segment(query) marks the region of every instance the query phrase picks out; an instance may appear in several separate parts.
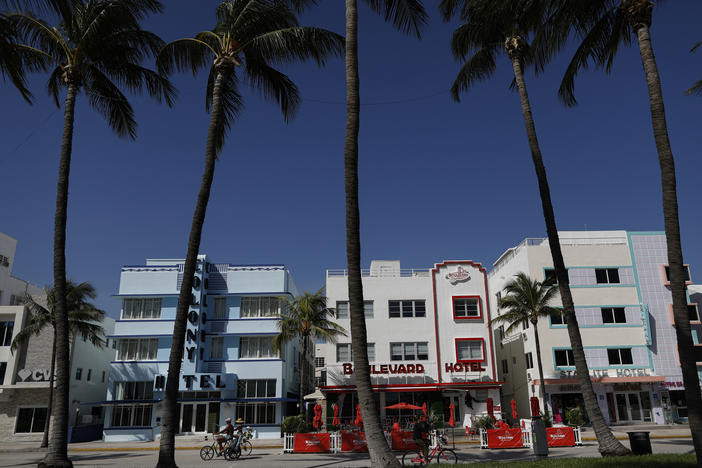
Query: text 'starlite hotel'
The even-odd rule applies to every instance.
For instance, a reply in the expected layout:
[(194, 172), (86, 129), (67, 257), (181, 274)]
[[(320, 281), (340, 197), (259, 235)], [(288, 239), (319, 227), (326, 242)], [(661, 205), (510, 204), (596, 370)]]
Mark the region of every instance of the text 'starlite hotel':
[[(290, 273), (283, 265), (248, 265), (214, 264), (204, 255), (200, 255), (190, 308), (184, 356), (180, 380), (178, 432), (184, 434), (211, 432), (224, 423), (225, 417), (241, 417), (256, 430), (258, 438), (279, 437), (281, 419), (290, 414), (297, 414), (296, 405), (298, 395), (299, 357), (297, 340), (291, 341), (280, 354), (273, 351), (271, 341), (276, 334), (281, 305), (280, 297), (295, 297), (297, 291)], [(166, 377), (179, 289), (182, 281), (183, 260), (151, 260), (144, 265), (122, 267), (119, 295), (122, 299), (121, 319), (116, 322), (117, 356), (111, 367), (107, 397), (104, 436), (105, 441), (149, 440), (159, 436)]]

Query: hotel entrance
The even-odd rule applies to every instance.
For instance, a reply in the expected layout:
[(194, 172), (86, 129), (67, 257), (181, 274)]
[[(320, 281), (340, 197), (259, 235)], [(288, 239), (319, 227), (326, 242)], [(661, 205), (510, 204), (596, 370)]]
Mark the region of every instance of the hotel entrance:
[[(649, 392), (637, 392), (615, 393), (614, 397), (618, 422), (652, 422), (652, 413), (651, 400)], [(608, 397), (608, 402), (611, 400)]]
[(220, 405), (219, 401), (210, 401), (216, 398), (219, 399), (219, 392), (180, 392), (179, 398), (180, 402), (179, 434), (210, 433), (217, 429), (219, 424)]

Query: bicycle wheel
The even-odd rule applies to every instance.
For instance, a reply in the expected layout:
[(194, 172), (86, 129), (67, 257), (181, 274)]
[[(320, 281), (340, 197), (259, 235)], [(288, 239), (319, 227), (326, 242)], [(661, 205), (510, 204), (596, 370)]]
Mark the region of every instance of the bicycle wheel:
[(225, 459), (229, 461), (234, 461), (239, 459), (241, 455), (241, 448), (237, 447), (230, 447), (225, 450), (224, 455)]
[(241, 450), (242, 454), (247, 456), (251, 454), (253, 446), (249, 440), (243, 440), (241, 446)]
[(213, 447), (211, 446), (203, 446), (200, 451), (200, 456), (203, 461), (207, 461), (212, 459), (214, 457), (215, 451)]
[(451, 449), (443, 449), (436, 453), (436, 463), (439, 464), (443, 463), (450, 464), (457, 464), (457, 456), (455, 452)]
[(402, 466), (423, 466), (423, 454), (419, 451), (408, 451), (403, 454), (402, 460)]

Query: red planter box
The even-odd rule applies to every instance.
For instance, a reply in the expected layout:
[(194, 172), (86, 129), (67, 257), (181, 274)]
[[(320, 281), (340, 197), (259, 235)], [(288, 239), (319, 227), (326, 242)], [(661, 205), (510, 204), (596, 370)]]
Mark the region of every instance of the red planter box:
[(546, 428), (547, 442), (549, 447), (571, 447), (575, 446), (575, 435), (573, 427), (552, 427)]
[(523, 447), (523, 441), (521, 428), (515, 428), (509, 429), (495, 429), (487, 430), (488, 448), (519, 448)]
[(330, 452), (330, 433), (307, 433), (297, 434), (294, 434), (294, 442), (293, 449), (295, 453), (319, 453)]
[(361, 432), (342, 432), (341, 437), (341, 450), (344, 452), (368, 452), (367, 443), (365, 439), (365, 434)]

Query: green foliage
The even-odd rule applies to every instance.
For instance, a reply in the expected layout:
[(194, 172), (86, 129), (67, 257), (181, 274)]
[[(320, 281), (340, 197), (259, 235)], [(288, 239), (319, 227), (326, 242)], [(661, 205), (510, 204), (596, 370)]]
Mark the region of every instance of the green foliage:
[(566, 420), (568, 424), (575, 426), (580, 426), (584, 425), (585, 421), (583, 416), (583, 412), (582, 408), (578, 407), (574, 407), (566, 410)]
[(501, 314), (493, 319), (491, 324), (507, 324), (506, 335), (512, 332), (527, 321), (534, 323), (540, 318), (560, 312), (560, 308), (556, 308), (549, 305), (558, 292), (557, 285), (530, 279), (524, 272), (519, 272), (504, 288), (505, 296), (501, 298), (498, 305), (501, 310)]
[(493, 419), (488, 415), (484, 415), (486, 416), (479, 417), (475, 419), (474, 423), (474, 427), (477, 429), (483, 428), (486, 429), (490, 429), (494, 428), (493, 421)]
[[(695, 454), (655, 454), (653, 455), (646, 455), (615, 457), (591, 458), (561, 458), (532, 461), (516, 461), (508, 463), (509, 468), (596, 468), (600, 467), (615, 468), (691, 468), (696, 467)], [(480, 468), (503, 468), (507, 465), (503, 462), (480, 462)], [(459, 463), (456, 468), (473, 468), (476, 463), (464, 464)]]
[(304, 416), (300, 415), (294, 416), (289, 416), (285, 418), (281, 425), (281, 429), (283, 433), (306, 433), (311, 431), (311, 425), (305, 421)]
[(553, 425), (553, 420), (551, 415), (549, 411), (544, 412), (540, 412), (541, 417), (544, 422), (546, 428), (547, 427), (552, 427)]

